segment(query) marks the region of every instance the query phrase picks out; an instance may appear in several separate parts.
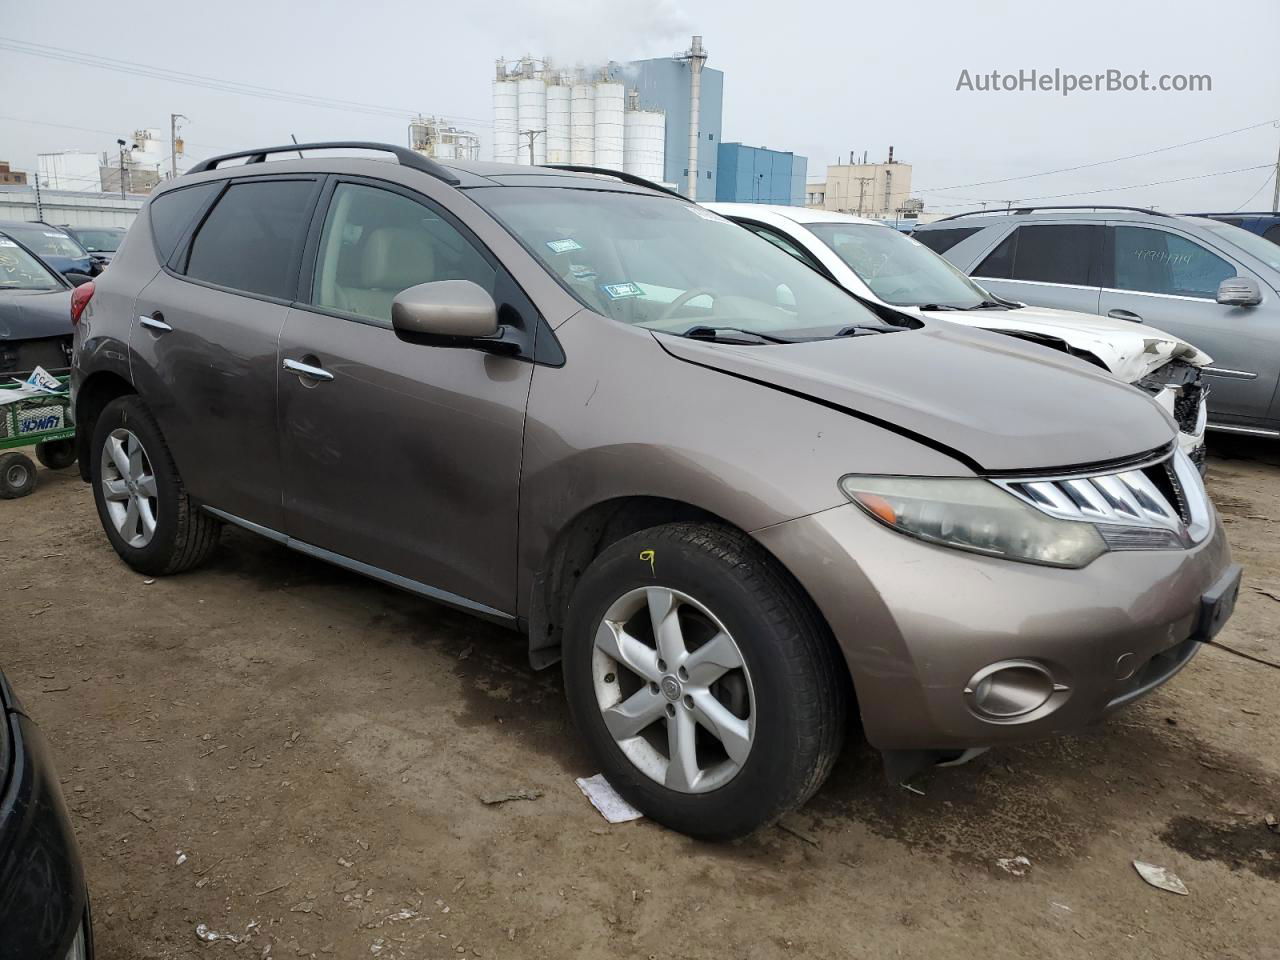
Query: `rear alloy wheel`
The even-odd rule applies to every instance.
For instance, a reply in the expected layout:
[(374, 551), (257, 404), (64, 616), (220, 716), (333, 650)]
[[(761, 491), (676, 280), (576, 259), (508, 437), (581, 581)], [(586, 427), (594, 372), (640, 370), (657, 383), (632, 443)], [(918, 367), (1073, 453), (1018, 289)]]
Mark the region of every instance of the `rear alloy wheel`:
[(569, 604), (563, 638), (563, 670), (570, 709), (592, 755), (612, 786), (645, 815), (693, 837), (721, 840), (745, 835), (803, 803), (825, 780), (839, 752), (845, 728), (848, 679), (832, 636), (799, 585), (751, 537), (730, 528), (704, 523), (674, 523), (638, 532), (607, 547), (582, 573)]
[(154, 577), (182, 572), (203, 562), (217, 546), (221, 523), (192, 504), (155, 419), (139, 396), (128, 395), (109, 402), (96, 420), (90, 450), (91, 478), (100, 521), (115, 551), (134, 569)]

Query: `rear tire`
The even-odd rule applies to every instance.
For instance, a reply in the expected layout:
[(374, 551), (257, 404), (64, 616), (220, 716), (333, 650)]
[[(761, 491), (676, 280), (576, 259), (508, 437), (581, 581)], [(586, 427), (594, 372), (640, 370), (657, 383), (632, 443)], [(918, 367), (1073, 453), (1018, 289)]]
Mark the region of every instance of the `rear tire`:
[(758, 544), (740, 532), (711, 524), (677, 523), (644, 530), (608, 547), (584, 572), (569, 603), (562, 667), (571, 711), (593, 757), (617, 792), (649, 817), (692, 837), (724, 841), (745, 835), (804, 803), (826, 779), (841, 748), (846, 727), (848, 680), (832, 636), (799, 586)]
[(47, 441), (37, 444), (35, 450), (37, 459), (47, 468), (51, 470), (60, 470), (71, 466), (78, 460), (75, 439), (63, 439), (61, 440)]
[(16, 499), (27, 496), (35, 489), (37, 478), (35, 464), (24, 454), (18, 452), (0, 453), (0, 499)]
[(128, 565), (142, 573), (158, 577), (183, 572), (204, 562), (217, 546), (222, 523), (193, 505), (154, 417), (138, 396), (130, 395), (114, 399), (103, 410), (95, 424), (91, 446), (90, 475), (100, 521), (114, 549)]

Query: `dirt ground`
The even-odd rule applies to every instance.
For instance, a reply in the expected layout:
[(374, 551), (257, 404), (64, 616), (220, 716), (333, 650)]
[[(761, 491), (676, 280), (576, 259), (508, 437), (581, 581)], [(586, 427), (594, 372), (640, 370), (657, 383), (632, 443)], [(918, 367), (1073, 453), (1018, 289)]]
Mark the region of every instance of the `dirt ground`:
[[(990, 753), (967, 766), (936, 771), (918, 781), (924, 795), (885, 786), (876, 756), (854, 735), (830, 783), (783, 826), (726, 846), (699, 844), (646, 821), (610, 827), (582, 798), (573, 778), (593, 773), (568, 721), (558, 672), (532, 673), (516, 635), (231, 530), (211, 566), (189, 575), (150, 583), (120, 564), (100, 530), (89, 490), (73, 473), (43, 472), (31, 498), (0, 503), (0, 663), (52, 743), (89, 875), (99, 959), (223, 957), (450, 958), (1099, 957), (1280, 957), (1280, 835), (1267, 829), (1265, 815), (1280, 815), (1280, 674), (1210, 647), (1160, 692), (1085, 736)], [(1280, 446), (1216, 440), (1209, 480), (1248, 584), (1222, 642), (1280, 661)], [(1145, 885), (1130, 863), (1137, 858), (1173, 869), (1191, 890), (1184, 898)], [(481, 797), (517, 790), (541, 791), (541, 797), (487, 806)], [(1005, 872), (997, 858), (1028, 857), (1025, 876)], [(243, 940), (198, 940), (198, 924)]]

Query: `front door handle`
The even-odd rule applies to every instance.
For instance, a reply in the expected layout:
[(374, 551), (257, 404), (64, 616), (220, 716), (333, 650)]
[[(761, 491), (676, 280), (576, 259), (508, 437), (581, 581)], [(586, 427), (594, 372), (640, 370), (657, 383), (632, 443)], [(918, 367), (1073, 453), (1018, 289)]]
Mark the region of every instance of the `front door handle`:
[(1113, 309), (1108, 312), (1107, 316), (1116, 319), (1139, 323), (1144, 323), (1143, 319), (1140, 315), (1130, 311), (1122, 309)]
[(148, 316), (140, 315), (138, 318), (140, 325), (148, 328), (157, 333), (171, 332), (173, 328), (163, 320), (163, 315), (160, 311), (156, 311)]
[(327, 382), (334, 380), (334, 374), (321, 367), (286, 358), (282, 364), (284, 370), (315, 381)]

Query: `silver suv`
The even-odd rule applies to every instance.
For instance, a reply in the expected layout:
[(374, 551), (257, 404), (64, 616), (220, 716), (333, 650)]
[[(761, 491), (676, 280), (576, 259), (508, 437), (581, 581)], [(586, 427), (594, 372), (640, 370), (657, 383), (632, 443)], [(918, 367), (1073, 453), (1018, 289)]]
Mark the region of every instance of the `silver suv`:
[(614, 171), (432, 162), (404, 148), (380, 147), (398, 160), (314, 156), (330, 143), (250, 151), (239, 166), (212, 159), (153, 194), (76, 317), (73, 379), (82, 476), (91, 483), (105, 535), (125, 562), (150, 576), (182, 573), (211, 556), (223, 523), (493, 621), (524, 634), (534, 667), (561, 662), (570, 708), (593, 759), (622, 794), (646, 814), (697, 837), (736, 837), (800, 804), (822, 784), (840, 749), (851, 701), (892, 776), (993, 746), (1080, 728), (1150, 691), (1181, 669), (1231, 612), (1239, 580), (1221, 525), (1169, 416), (1151, 398), (1050, 348), (860, 301), (773, 245), (690, 201)]
[(1203, 372), (1208, 388), (1209, 429), (1280, 438), (1280, 246), (1234, 225), (1205, 218), (1118, 207), (1058, 208), (1031, 207), (998, 214), (963, 214), (918, 227), (912, 235), (999, 295), (1036, 305), (1094, 313), (1158, 327), (1191, 342), (1214, 359)]

